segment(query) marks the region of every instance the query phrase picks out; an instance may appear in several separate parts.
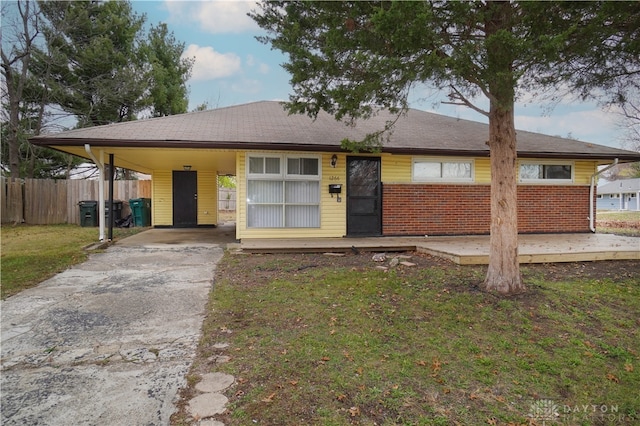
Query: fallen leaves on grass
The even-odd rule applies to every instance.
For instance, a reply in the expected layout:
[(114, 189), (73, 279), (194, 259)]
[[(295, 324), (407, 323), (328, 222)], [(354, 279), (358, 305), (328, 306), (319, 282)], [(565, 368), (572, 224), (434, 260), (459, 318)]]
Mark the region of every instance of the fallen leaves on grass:
[(436, 358), (434, 358), (431, 365), (431, 369), (433, 372), (436, 376), (441, 369), (441, 362)]
[(618, 383), (620, 381), (618, 377), (611, 373), (608, 373), (606, 376), (607, 379), (613, 382)]
[(267, 397), (262, 399), (261, 401), (265, 403), (272, 403), (276, 395), (276, 393), (274, 392)]

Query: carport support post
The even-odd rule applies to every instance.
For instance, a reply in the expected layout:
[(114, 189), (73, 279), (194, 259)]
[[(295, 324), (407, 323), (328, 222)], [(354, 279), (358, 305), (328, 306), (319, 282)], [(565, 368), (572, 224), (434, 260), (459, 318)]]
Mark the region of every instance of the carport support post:
[(115, 165), (114, 167), (114, 154), (110, 152), (109, 157), (109, 198), (108, 207), (109, 217), (108, 240), (112, 242), (113, 236), (114, 217), (113, 206), (114, 184)]
[(99, 241), (104, 241), (105, 237), (105, 223), (104, 212), (105, 208), (104, 193), (104, 154), (103, 150), (100, 150), (100, 159), (98, 160), (95, 156), (91, 150), (90, 144), (84, 144), (85, 150), (93, 162), (95, 163), (99, 170), (99, 178), (100, 184), (98, 185), (99, 199), (98, 205), (99, 233)]

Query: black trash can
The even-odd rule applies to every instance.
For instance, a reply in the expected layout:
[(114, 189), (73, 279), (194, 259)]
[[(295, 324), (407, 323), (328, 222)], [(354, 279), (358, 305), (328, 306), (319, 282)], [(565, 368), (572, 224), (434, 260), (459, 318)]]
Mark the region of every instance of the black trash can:
[(134, 226), (139, 226), (144, 227), (151, 226), (151, 198), (138, 198), (136, 199), (130, 199), (129, 202), (132, 214)]
[[(122, 214), (123, 202), (118, 200), (114, 200), (112, 204), (112, 210), (114, 217), (114, 223), (122, 219)], [(107, 226), (108, 226), (110, 222), (109, 205), (108, 207), (109, 202), (105, 200), (105, 218)]]
[(78, 203), (80, 210), (80, 227), (94, 227), (98, 225), (97, 216), (97, 206), (98, 202), (93, 200), (85, 200)]

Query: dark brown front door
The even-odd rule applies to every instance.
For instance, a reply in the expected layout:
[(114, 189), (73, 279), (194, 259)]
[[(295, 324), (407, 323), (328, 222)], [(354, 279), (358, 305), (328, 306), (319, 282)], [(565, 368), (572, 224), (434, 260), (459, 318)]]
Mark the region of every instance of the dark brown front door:
[(173, 171), (173, 227), (193, 227), (197, 226), (197, 172), (193, 171)]
[(380, 236), (382, 232), (382, 205), (381, 162), (379, 157), (347, 157), (347, 236)]

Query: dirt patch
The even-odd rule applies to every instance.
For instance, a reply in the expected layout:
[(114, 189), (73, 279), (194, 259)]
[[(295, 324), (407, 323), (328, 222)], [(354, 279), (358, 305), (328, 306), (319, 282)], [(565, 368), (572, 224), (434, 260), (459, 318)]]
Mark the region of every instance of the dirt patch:
[[(388, 264), (390, 259), (396, 256), (411, 256), (408, 261), (416, 265), (397, 269), (403, 274), (409, 275), (425, 268), (444, 268), (449, 271), (453, 270), (474, 280), (482, 279), (486, 270), (486, 266), (470, 266), (458, 265), (441, 258), (416, 252), (388, 253), (386, 262), (375, 263), (372, 259), (373, 253), (347, 254), (343, 256), (337, 256), (318, 254), (241, 254), (242, 270), (238, 276), (238, 269), (229, 263), (225, 263), (218, 268), (216, 275), (217, 279), (231, 279), (238, 284), (249, 286), (266, 282), (308, 269), (329, 267), (365, 270)], [(556, 281), (579, 278), (590, 279), (619, 279), (640, 277), (640, 261), (632, 260), (620, 260), (616, 261), (580, 262), (520, 265), (525, 282), (529, 276), (543, 277), (545, 280)]]

